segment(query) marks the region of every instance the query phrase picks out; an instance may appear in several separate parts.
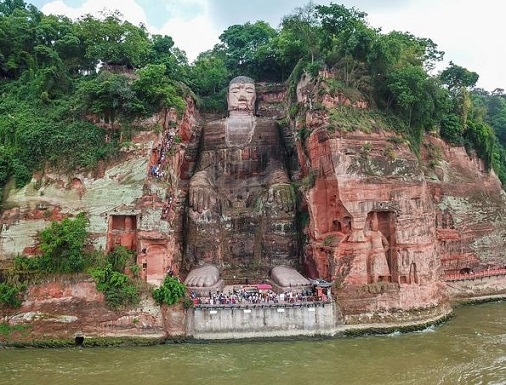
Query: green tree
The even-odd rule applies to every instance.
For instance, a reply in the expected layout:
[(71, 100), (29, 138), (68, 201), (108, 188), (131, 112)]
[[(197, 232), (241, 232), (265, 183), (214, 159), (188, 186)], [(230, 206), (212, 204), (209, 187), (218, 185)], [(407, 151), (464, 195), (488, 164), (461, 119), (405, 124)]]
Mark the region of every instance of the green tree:
[(421, 67), (411, 66), (400, 67), (397, 71), (390, 73), (387, 79), (387, 86), (392, 95), (394, 103), (394, 107), (399, 111), (408, 126), (411, 127), (413, 120), (413, 115), (416, 104), (420, 102), (420, 99), (424, 94), (423, 90), (427, 79), (427, 75)]
[(475, 72), (470, 71), (462, 67), (457, 65), (450, 61), (449, 65), (446, 69), (441, 72), (439, 76), (443, 83), (448, 87), (449, 91), (455, 94), (460, 93), (462, 89), (468, 89), (474, 87), (480, 76)]
[(0, 12), (0, 74), (7, 78), (13, 79), (17, 78), (27, 70), (34, 70), (33, 48), (35, 40), (35, 29), (41, 14), (32, 6), (27, 7), (22, 1), (5, 1), (1, 4), (2, 8)]
[(201, 53), (194, 62), (191, 69), (191, 75), (190, 88), (203, 97), (215, 94), (227, 86), (231, 76), (226, 67), (223, 55), (212, 50)]
[(212, 112), (222, 112), (226, 111), (226, 91), (229, 81), (232, 77), (227, 68), (224, 61), (225, 54), (223, 51), (215, 50), (211, 50), (200, 53), (190, 68), (189, 85), (191, 89), (195, 92), (198, 97), (199, 108), (203, 111)]
[(172, 305), (178, 302), (185, 295), (186, 291), (186, 286), (176, 278), (168, 275), (164, 280), (163, 284), (159, 287), (153, 290), (153, 297), (158, 304)]
[(441, 80), (447, 87), (453, 100), (453, 110), (456, 115), (459, 116), (460, 122), (464, 131), (467, 127), (468, 117), (471, 111), (472, 105), (469, 89), (475, 85), (479, 77), (477, 73), (468, 70), (451, 62), (450, 62), (448, 67), (440, 73), (439, 77)]
[(94, 69), (94, 63), (91, 63), (84, 55), (86, 47), (82, 38), (80, 38), (77, 24), (73, 23), (70, 19), (64, 16), (44, 15), (35, 30), (36, 38), (36, 45), (45, 47), (55, 50), (63, 66), (65, 72), (73, 76), (77, 75), (80, 70), (90, 70)]
[(181, 116), (186, 106), (186, 104), (182, 96), (182, 90), (173, 83), (166, 75), (166, 66), (163, 64), (150, 64), (136, 72), (140, 77), (133, 83), (132, 88), (136, 94), (137, 100), (142, 100), (145, 106), (144, 109), (154, 112), (158, 111), (163, 108), (174, 107)]
[(69, 273), (82, 272), (87, 265), (87, 261), (85, 249), (88, 238), (88, 234), (86, 229), (88, 221), (84, 213), (80, 213), (74, 219), (66, 218), (59, 222), (52, 222), (49, 227), (41, 231), (39, 235), (40, 241), (40, 248), (42, 253), (40, 257), (40, 268), (47, 272)]
[(182, 82), (187, 82), (190, 70), (187, 57), (185, 52), (174, 46), (173, 40), (170, 36), (164, 35), (152, 35), (152, 43), (149, 55), (148, 64), (161, 64), (165, 65), (166, 71), (166, 75), (171, 79), (176, 79)]
[(392, 95), (388, 87), (388, 79), (392, 74), (406, 67), (419, 67), (426, 72), (442, 59), (444, 53), (438, 50), (436, 44), (429, 39), (419, 38), (409, 33), (403, 32), (393, 31), (387, 34), (378, 33), (367, 56), (367, 61), (372, 84), (374, 85), (375, 97), (378, 105), (383, 108), (389, 109), (393, 101)]
[[(481, 101), (485, 111), (483, 119), (494, 128), (496, 134), (502, 145), (506, 145), (506, 95), (499, 93), (492, 93), (491, 95), (487, 95), (478, 99)], [(473, 111), (477, 109), (477, 100), (476, 95), (473, 99)]]
[(86, 112), (90, 112), (103, 118), (105, 122), (110, 124), (112, 129), (115, 122), (119, 120), (127, 120), (139, 116), (145, 115), (146, 112), (143, 104), (137, 97), (135, 92), (132, 88), (132, 82), (130, 78), (121, 74), (117, 74), (104, 70), (96, 77), (92, 77), (80, 83), (78, 91), (81, 107)]
[[(422, 67), (410, 65), (407, 65), (389, 73), (387, 77), (387, 88), (390, 93), (394, 112), (403, 119), (408, 128), (408, 135), (413, 145), (413, 150), (418, 151), (422, 138), (423, 131), (434, 131), (440, 127), (442, 121), (446, 119), (450, 106), (447, 92), (441, 87), (437, 79), (429, 76)], [(450, 135), (450, 130), (455, 128), (450, 125), (451, 121), (447, 121), (445, 128), (445, 134)]]
[(319, 55), (321, 49), (320, 44), (321, 29), (320, 28), (320, 21), (317, 13), (315, 4), (311, 1), (304, 6), (295, 8), (293, 13), (284, 17), (281, 24), (283, 31), (290, 31), (290, 36), (297, 44), (310, 59), (310, 63), (314, 63)]
[(339, 5), (331, 3), (330, 5), (319, 5), (315, 6), (316, 14), (320, 21), (322, 33), (321, 35), (322, 47), (326, 52), (334, 52), (343, 57), (349, 56), (358, 61), (365, 62), (371, 49), (371, 44), (375, 39), (376, 31), (368, 27), (366, 20), (367, 14), (354, 8), (348, 8), (343, 5)]
[(271, 43), (280, 66), (281, 78), (284, 80), (290, 76), (298, 62), (307, 56), (307, 51), (302, 42), (299, 40), (295, 31), (288, 28), (283, 28), (275, 38), (273, 38)]
[(84, 40), (86, 48), (86, 57), (92, 61), (95, 65), (101, 62), (111, 66), (123, 66), (129, 68), (139, 68), (145, 64), (151, 47), (149, 36), (146, 30), (143, 26), (137, 27), (126, 21), (121, 21), (122, 15), (116, 12), (111, 14), (107, 14), (103, 21), (96, 18), (90, 15), (85, 16), (79, 20), (78, 34)]
[(494, 152), (496, 148), (496, 138), (493, 129), (485, 123), (481, 122), (475, 122), (470, 120), (464, 135), (467, 144), (471, 144), (476, 151), (479, 157), (484, 161), (486, 169), (489, 170), (493, 163)]
[(242, 75), (249, 76), (256, 79), (269, 80), (275, 80), (280, 79), (280, 67), (276, 59), (274, 48), (271, 44), (272, 40), (277, 36), (277, 31), (264, 21), (258, 21), (252, 24), (248, 22), (242, 25), (233, 25), (227, 28), (219, 37), (222, 43), (215, 48), (215, 50), (225, 51), (225, 55), (222, 57), (228, 70), (232, 76)]

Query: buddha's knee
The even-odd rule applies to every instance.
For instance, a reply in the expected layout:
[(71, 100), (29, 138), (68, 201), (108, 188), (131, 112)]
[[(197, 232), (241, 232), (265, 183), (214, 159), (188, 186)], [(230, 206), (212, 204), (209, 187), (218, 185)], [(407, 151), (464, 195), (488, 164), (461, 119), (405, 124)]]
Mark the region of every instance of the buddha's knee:
[(294, 191), (292, 186), (288, 183), (278, 183), (271, 186), (268, 191), (267, 200), (267, 204), (272, 208), (279, 211), (289, 212), (293, 212), (296, 207), (296, 200)]

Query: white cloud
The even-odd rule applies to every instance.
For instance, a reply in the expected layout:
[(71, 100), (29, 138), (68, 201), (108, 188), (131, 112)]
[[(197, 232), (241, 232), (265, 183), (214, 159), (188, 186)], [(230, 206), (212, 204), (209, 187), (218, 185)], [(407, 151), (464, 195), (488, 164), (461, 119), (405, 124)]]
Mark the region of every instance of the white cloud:
[(189, 20), (184, 20), (180, 18), (171, 19), (164, 24), (162, 28), (154, 32), (158, 34), (167, 35), (172, 37), (176, 46), (186, 52), (189, 60), (191, 62), (196, 58), (199, 53), (211, 49), (219, 41), (218, 37), (221, 32), (215, 30), (209, 19), (205, 16), (200, 16)]

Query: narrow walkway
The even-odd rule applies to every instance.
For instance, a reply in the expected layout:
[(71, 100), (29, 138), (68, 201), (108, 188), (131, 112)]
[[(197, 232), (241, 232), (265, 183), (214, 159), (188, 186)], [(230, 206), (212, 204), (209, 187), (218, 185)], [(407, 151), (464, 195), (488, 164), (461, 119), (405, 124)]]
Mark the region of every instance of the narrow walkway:
[(506, 275), (506, 268), (500, 268), (502, 269), (497, 269), (485, 270), (477, 272), (472, 272), (464, 274), (456, 273), (458, 274), (451, 274), (445, 273), (444, 278), (445, 281), (453, 281), (468, 280), (472, 280), (482, 278), (497, 276)]

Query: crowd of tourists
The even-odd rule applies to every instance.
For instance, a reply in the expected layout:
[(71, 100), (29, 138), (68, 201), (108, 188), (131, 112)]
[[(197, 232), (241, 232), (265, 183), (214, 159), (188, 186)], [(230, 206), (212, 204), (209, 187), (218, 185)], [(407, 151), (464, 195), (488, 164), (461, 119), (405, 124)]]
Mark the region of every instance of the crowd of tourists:
[[(156, 149), (153, 149), (153, 154), (149, 171), (149, 176), (159, 180), (165, 178), (166, 173), (165, 169), (167, 158), (170, 154), (171, 149), (173, 148), (176, 142), (175, 139), (175, 133), (171, 130), (166, 130), (163, 135), (161, 142)], [(162, 220), (168, 220), (174, 198), (173, 194), (169, 192), (166, 197), (162, 208), (161, 217)]]
[(162, 210), (161, 219), (164, 220), (168, 220), (169, 213), (172, 207), (173, 199), (173, 197), (171, 193), (170, 192), (167, 196), (166, 201), (163, 206)]
[(317, 292), (310, 289), (306, 289), (297, 291), (289, 291), (278, 294), (271, 290), (259, 290), (254, 287), (239, 287), (227, 292), (222, 292), (218, 291), (214, 293), (210, 291), (205, 295), (199, 295), (192, 291), (191, 297), (195, 305), (211, 306), (222, 305), (230, 306), (237, 305), (255, 305), (259, 304), (264, 305), (289, 304), (300, 304), (310, 302), (327, 302), (327, 295), (324, 293), (319, 296)]

